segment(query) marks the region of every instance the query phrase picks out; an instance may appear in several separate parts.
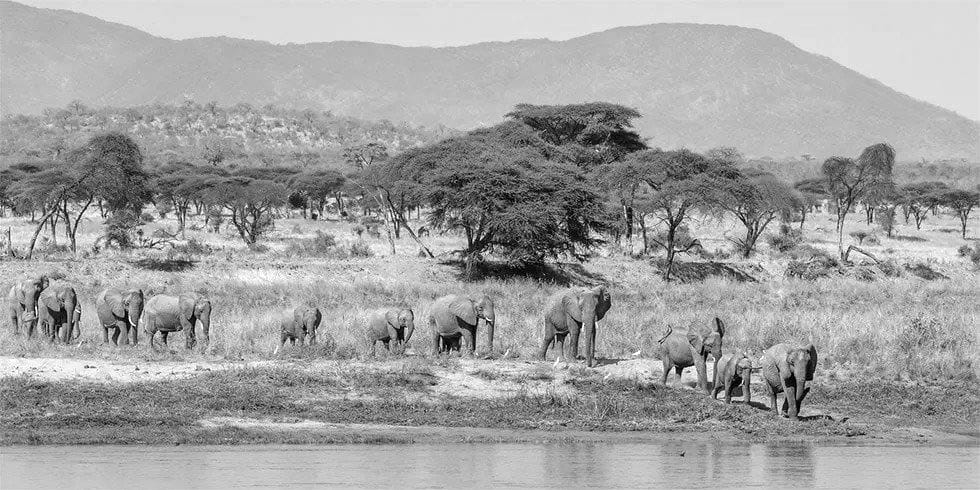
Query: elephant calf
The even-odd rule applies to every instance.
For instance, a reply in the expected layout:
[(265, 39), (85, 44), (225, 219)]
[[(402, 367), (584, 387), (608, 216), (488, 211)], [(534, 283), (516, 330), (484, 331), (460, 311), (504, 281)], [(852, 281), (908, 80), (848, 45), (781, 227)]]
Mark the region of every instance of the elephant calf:
[(707, 331), (697, 329), (693, 327), (686, 332), (678, 332), (669, 327), (667, 332), (659, 342), (658, 352), (663, 364), (662, 384), (665, 384), (671, 368), (675, 370), (679, 379), (685, 367), (695, 366), (698, 376), (698, 385), (700, 389), (711, 395), (707, 380), (706, 367), (707, 358), (710, 354), (714, 360), (714, 365), (712, 386), (717, 385), (718, 363), (722, 356), (722, 342), (725, 330), (725, 325), (717, 316)]
[(765, 386), (770, 397), (772, 410), (779, 416), (780, 412), (777, 403), (777, 393), (784, 393), (783, 411), (787, 412), (790, 419), (798, 420), (799, 409), (809, 389), (806, 385), (807, 381), (812, 381), (817, 361), (817, 352), (814, 345), (798, 346), (787, 343), (779, 343), (765, 350), (761, 360), (762, 374), (766, 382)]
[(146, 303), (144, 310), (144, 330), (149, 336), (150, 346), (155, 349), (154, 339), (156, 333), (160, 332), (164, 345), (167, 345), (168, 333), (176, 331), (185, 331), (186, 349), (192, 349), (196, 343), (196, 335), (195, 330), (197, 321), (201, 323), (205, 347), (209, 342), (209, 337), (211, 308), (211, 302), (201, 295), (191, 292), (177, 296), (165, 295), (157, 295), (150, 298)]
[(716, 398), (718, 393), (724, 388), (725, 394), (725, 404), (731, 403), (732, 391), (736, 386), (742, 385), (742, 391), (745, 404), (751, 404), (751, 381), (752, 363), (749, 357), (744, 353), (729, 353), (723, 355), (717, 364), (719, 371), (715, 377), (719, 384), (713, 388), (712, 398)]
[(306, 305), (284, 311), (281, 320), (281, 327), (280, 346), (284, 345), (288, 338), (293, 346), (298, 339), (302, 347), (304, 340), (308, 337), (310, 345), (316, 345), (316, 331), (320, 324), (322, 319), (321, 311), (315, 307)]
[[(53, 341), (59, 338), (66, 344), (80, 335), (79, 323), (81, 315), (81, 307), (74, 289), (69, 284), (46, 288), (41, 294), (38, 301), (38, 308), (37, 322), (41, 327), (43, 333)], [(28, 329), (28, 336), (31, 337), (33, 329)]]
[[(559, 358), (576, 359), (578, 355), (578, 344), (580, 332), (585, 336), (585, 352), (587, 365), (591, 368), (594, 363), (594, 351), (597, 322), (603, 318), (611, 306), (611, 298), (604, 285), (593, 288), (573, 288), (555, 293), (547, 302), (544, 318), (544, 337), (537, 357), (544, 360), (548, 349), (554, 340), (557, 344)], [(570, 334), (571, 339), (567, 355), (565, 351), (565, 338)]]
[(390, 350), (389, 343), (394, 341), (396, 353), (403, 352), (414, 331), (414, 312), (410, 309), (389, 309), (391, 310), (374, 312), (369, 316), (366, 336), (371, 345), (372, 356), (374, 355), (377, 342), (382, 342), (386, 350)]
[(117, 346), (121, 335), (124, 344), (130, 344), (130, 333), (132, 345), (136, 345), (138, 338), (138, 323), (144, 308), (144, 292), (140, 289), (123, 290), (115, 288), (106, 288), (96, 298), (96, 309), (103, 332), (104, 343), (109, 343), (109, 331), (113, 329), (112, 343)]

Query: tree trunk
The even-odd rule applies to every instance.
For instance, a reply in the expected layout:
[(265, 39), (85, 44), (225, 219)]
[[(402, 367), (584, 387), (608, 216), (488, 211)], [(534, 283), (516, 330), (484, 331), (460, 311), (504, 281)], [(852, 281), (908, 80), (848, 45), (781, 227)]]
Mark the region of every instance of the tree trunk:
[(641, 255), (645, 255), (648, 249), (648, 237), (647, 228), (645, 225), (645, 218), (642, 212), (638, 219), (641, 229), (643, 244), (643, 250)]
[(45, 223), (51, 214), (58, 210), (56, 206), (52, 206), (52, 209), (48, 211), (46, 215), (43, 216), (36, 227), (31, 239), (29, 243), (27, 253), (25, 258), (29, 260), (31, 259), (36, 243), (37, 238), (40, 234)]
[(11, 231), (11, 227), (10, 229), (9, 225), (6, 231), (7, 239), (7, 249), (6, 254), (10, 257), (15, 258), (16, 256), (13, 249), (12, 242)]

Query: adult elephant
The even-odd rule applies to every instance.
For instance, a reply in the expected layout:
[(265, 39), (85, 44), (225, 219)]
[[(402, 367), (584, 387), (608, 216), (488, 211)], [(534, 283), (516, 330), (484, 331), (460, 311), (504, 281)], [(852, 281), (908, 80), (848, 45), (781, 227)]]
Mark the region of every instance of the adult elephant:
[(310, 345), (316, 345), (316, 331), (322, 320), (322, 315), (320, 310), (316, 307), (308, 305), (304, 305), (295, 308), (289, 309), (283, 312), (281, 319), (280, 340), (280, 346), (284, 345), (286, 340), (290, 340), (292, 346), (295, 344), (298, 339), (301, 347), (307, 338)]
[(22, 323), (30, 335), (37, 323), (37, 304), (42, 291), (50, 286), (47, 276), (42, 276), (17, 282), (11, 288), (8, 295), (8, 309), (13, 328), (14, 334), (18, 336)]
[(386, 350), (390, 350), (389, 343), (394, 342), (395, 346), (395, 352), (403, 352), (414, 331), (414, 314), (412, 310), (407, 308), (399, 309), (395, 308), (383, 311), (378, 311), (371, 314), (368, 319), (367, 338), (371, 345), (372, 356), (374, 355), (377, 342), (382, 342)]
[(762, 374), (766, 382), (766, 388), (770, 398), (772, 409), (778, 417), (781, 412), (776, 405), (778, 392), (784, 393), (783, 411), (787, 412), (790, 419), (798, 421), (798, 413), (804, 399), (809, 390), (806, 385), (808, 381), (812, 381), (817, 361), (817, 352), (813, 344), (802, 346), (785, 343), (779, 343), (765, 350), (761, 360)]
[[(544, 337), (537, 357), (545, 359), (548, 348), (554, 341), (557, 345), (560, 359), (563, 354), (569, 359), (575, 360), (578, 355), (578, 345), (580, 333), (585, 335), (585, 355), (588, 367), (592, 367), (594, 363), (594, 354), (597, 322), (603, 319), (611, 306), (611, 298), (604, 285), (592, 288), (573, 288), (555, 293), (547, 300), (544, 318)], [(565, 337), (571, 335), (567, 354), (565, 347)]]
[(709, 394), (711, 389), (708, 385), (706, 373), (706, 364), (709, 354), (714, 358), (714, 364), (712, 386), (717, 384), (718, 363), (722, 356), (722, 342), (725, 330), (724, 322), (716, 317), (709, 328), (705, 330), (692, 327), (685, 332), (675, 331), (669, 326), (665, 336), (659, 340), (658, 351), (663, 364), (662, 384), (665, 384), (670, 370), (674, 368), (679, 379), (685, 367), (695, 366), (697, 371), (699, 388)]
[(488, 348), (492, 353), (495, 323), (494, 302), (489, 296), (484, 295), (477, 300), (462, 296), (448, 295), (435, 300), (430, 310), (429, 321), (433, 337), (433, 350), (437, 355), (443, 346), (448, 345), (461, 337), (466, 344), (466, 348), (470, 354), (475, 353), (478, 321), (483, 318), (488, 330)]
[(204, 338), (203, 343), (205, 348), (209, 342), (210, 319), (212, 308), (211, 302), (202, 295), (193, 292), (189, 292), (175, 296), (162, 294), (151, 297), (146, 303), (144, 310), (144, 330), (149, 336), (151, 348), (155, 349), (154, 339), (156, 332), (160, 332), (164, 345), (166, 345), (169, 332), (185, 331), (186, 349), (192, 349), (196, 343), (196, 323), (200, 321)]
[[(66, 344), (80, 335), (80, 327), (81, 307), (74, 289), (69, 285), (59, 285), (44, 289), (38, 299), (37, 322), (41, 327), (43, 333), (53, 341), (59, 338)], [(33, 334), (32, 329), (28, 329), (28, 338)]]
[(137, 344), (138, 336), (138, 323), (144, 308), (144, 292), (140, 289), (134, 289), (124, 290), (116, 288), (107, 288), (99, 293), (96, 298), (96, 310), (103, 332), (104, 343), (109, 343), (109, 331), (112, 330), (112, 343), (117, 346), (121, 336), (124, 344)]

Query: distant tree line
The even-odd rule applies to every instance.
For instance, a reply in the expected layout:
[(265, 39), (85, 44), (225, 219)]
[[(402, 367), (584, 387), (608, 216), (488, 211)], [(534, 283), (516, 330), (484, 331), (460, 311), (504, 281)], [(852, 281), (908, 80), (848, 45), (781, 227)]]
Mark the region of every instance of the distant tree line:
[[(801, 228), (811, 210), (829, 201), (837, 217), (838, 243), (842, 256), (844, 223), (848, 215), (862, 206), (867, 223), (877, 222), (890, 235), (898, 210), (918, 228), (929, 215), (946, 209), (960, 219), (965, 238), (968, 218), (980, 202), (978, 190), (953, 188), (940, 182), (894, 184), (895, 151), (885, 143), (871, 145), (855, 158), (833, 157), (823, 162), (820, 176), (797, 180), (793, 185), (749, 163), (734, 148), (719, 148), (703, 153), (653, 148), (632, 128), (640, 113), (628, 107), (602, 102), (554, 106), (519, 104), (497, 125), (452, 136), (390, 155), (387, 146), (377, 142), (350, 144), (338, 153), (344, 164), (262, 162), (240, 165), (247, 152), (218, 141), (206, 142), (192, 159), (173, 154), (166, 162), (148, 163), (139, 145), (127, 134), (110, 130), (41, 158), (26, 158), (0, 170), (0, 212), (29, 216), (37, 226), (25, 254), (32, 255), (38, 237), (46, 227), (56, 241), (59, 227), (71, 250), (77, 251), (76, 233), (83, 216), (96, 210), (106, 219), (106, 245), (134, 246), (133, 228), (141, 222), (145, 205), (152, 203), (161, 218), (172, 214), (178, 225), (172, 236), (183, 236), (191, 216), (203, 217), (205, 228), (215, 232), (228, 223), (247, 246), (254, 246), (289, 209), (311, 220), (328, 212), (343, 216), (372, 215), (382, 227), (393, 254), (395, 242), (404, 232), (432, 257), (418, 227), (457, 233), (465, 240), (458, 254), (468, 271), (490, 255), (523, 266), (568, 258), (586, 261), (604, 242), (625, 245), (627, 253), (662, 254), (664, 279), (669, 281), (677, 255), (697, 249), (700, 244), (688, 231), (692, 216), (732, 217), (742, 229), (731, 241), (742, 256), (749, 258), (772, 223), (799, 221)], [(221, 109), (208, 104), (194, 111), (216, 112)]]

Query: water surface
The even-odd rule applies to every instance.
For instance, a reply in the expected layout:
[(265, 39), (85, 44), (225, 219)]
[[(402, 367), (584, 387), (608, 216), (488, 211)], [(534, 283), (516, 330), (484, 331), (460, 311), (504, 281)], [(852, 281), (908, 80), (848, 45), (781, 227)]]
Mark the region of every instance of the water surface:
[(696, 442), (661, 443), (477, 444), (343, 445), (309, 446), (25, 446), (0, 448), (0, 489), (32, 488), (196, 488), (213, 489), (236, 488), (342, 486), (399, 488), (522, 487), (676, 488), (734, 486), (845, 488), (980, 488), (980, 448), (956, 446), (838, 446), (803, 444), (779, 445)]

